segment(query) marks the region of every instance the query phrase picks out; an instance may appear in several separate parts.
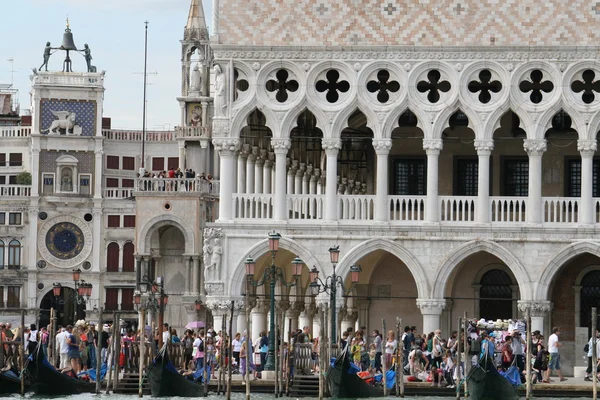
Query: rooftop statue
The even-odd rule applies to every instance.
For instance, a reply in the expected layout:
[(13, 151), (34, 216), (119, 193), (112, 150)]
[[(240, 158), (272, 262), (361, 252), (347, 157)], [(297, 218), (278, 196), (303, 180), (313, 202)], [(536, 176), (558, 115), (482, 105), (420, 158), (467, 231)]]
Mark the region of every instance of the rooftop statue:
[(56, 50), (58, 48), (55, 48), (51, 47), (51, 43), (47, 42), (44, 50), (43, 59), (43, 63), (40, 67), (40, 72), (44, 66), (45, 67), (45, 71), (48, 71), (48, 64), (50, 57), (53, 53), (52, 50)]

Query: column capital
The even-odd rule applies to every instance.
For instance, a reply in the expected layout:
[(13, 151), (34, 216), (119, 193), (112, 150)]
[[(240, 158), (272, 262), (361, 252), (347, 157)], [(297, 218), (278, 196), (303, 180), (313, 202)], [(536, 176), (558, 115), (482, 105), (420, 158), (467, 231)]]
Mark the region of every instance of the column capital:
[(390, 139), (373, 139), (373, 147), (377, 155), (388, 155), (392, 147), (392, 140)]
[(291, 146), (291, 140), (289, 139), (271, 139), (271, 145), (275, 154), (283, 155), (287, 154), (287, 153)]
[(443, 143), (442, 139), (423, 139), (423, 149), (426, 151), (427, 155), (439, 155), (439, 154), (443, 148)]
[(580, 152), (582, 157), (593, 157), (597, 149), (597, 144), (596, 140), (578, 140), (577, 143), (577, 148), (579, 152)]
[(491, 155), (492, 150), (493, 152), (494, 146), (494, 141), (491, 139), (476, 139), (474, 142), (474, 147), (476, 150), (478, 155), (487, 156)]
[(524, 139), (524, 149), (528, 154), (530, 156), (541, 156), (547, 149), (547, 141), (544, 139)]
[(306, 304), (305, 304), (303, 312), (307, 317), (313, 319), (317, 312), (317, 308), (315, 304), (311, 302), (312, 303)]
[(423, 315), (440, 315), (446, 306), (446, 299), (416, 299), (416, 303), (420, 310)]
[(322, 147), (328, 156), (331, 155), (337, 155), (340, 149), (342, 144), (340, 139), (322, 139)]
[(529, 309), (531, 317), (542, 317), (549, 313), (553, 308), (553, 303), (549, 301), (542, 301), (522, 300), (517, 301), (517, 306), (520, 311), (524, 313)]
[(212, 141), (215, 150), (219, 152), (220, 156), (234, 156), (236, 152), (240, 151), (241, 145), (240, 140), (236, 138), (214, 138)]

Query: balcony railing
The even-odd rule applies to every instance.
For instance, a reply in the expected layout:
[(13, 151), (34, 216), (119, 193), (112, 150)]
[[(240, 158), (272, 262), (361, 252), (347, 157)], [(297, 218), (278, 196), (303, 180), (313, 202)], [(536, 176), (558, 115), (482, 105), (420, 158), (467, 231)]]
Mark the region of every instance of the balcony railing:
[(219, 181), (208, 181), (204, 179), (196, 178), (137, 178), (135, 184), (135, 191), (144, 192), (164, 193), (168, 194), (172, 192), (192, 192), (210, 195), (215, 197), (219, 195), (220, 183)]
[(25, 138), (30, 136), (32, 131), (32, 127), (28, 126), (0, 126), (0, 138)]
[(0, 197), (29, 197), (31, 194), (31, 185), (0, 185)]
[(339, 220), (374, 220), (374, 211), (375, 195), (337, 195), (338, 203)]
[(103, 198), (114, 199), (122, 199), (131, 198), (133, 195), (134, 188), (129, 187), (129, 188), (102, 188)]
[(177, 138), (205, 138), (209, 139), (211, 136), (211, 127), (181, 127), (177, 126), (179, 127), (175, 127), (175, 133)]
[(542, 199), (543, 205), (542, 204), (543, 222), (548, 223), (575, 223), (579, 222), (579, 206), (580, 202), (579, 198), (557, 198), (547, 197)]
[[(135, 130), (119, 130), (105, 129), (101, 131), (103, 136), (106, 140), (122, 141), (141, 142), (143, 137), (143, 131)], [(146, 142), (171, 142), (175, 140), (175, 131), (145, 131)]]
[(440, 196), (439, 199), (441, 209), (440, 212), (440, 221), (463, 222), (470, 222), (475, 221), (476, 216), (475, 209), (477, 201), (477, 197), (464, 196), (466, 197), (458, 196)]
[(310, 195), (288, 195), (288, 210), (290, 219), (306, 220), (323, 219), (325, 195), (308, 194)]
[(490, 218), (491, 222), (526, 222), (526, 210), (527, 197), (490, 197)]
[(273, 195), (267, 194), (237, 194), (233, 194), (233, 208), (235, 218), (240, 219), (269, 219), (273, 218), (274, 200)]
[(390, 209), (389, 221), (420, 221), (424, 220), (424, 213), (426, 202), (426, 196), (388, 196), (388, 202)]

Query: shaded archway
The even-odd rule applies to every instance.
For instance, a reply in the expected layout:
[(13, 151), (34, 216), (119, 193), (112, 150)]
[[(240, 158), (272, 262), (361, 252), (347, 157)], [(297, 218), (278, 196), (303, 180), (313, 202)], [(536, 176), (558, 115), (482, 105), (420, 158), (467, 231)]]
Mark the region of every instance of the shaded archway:
[(80, 319), (85, 319), (86, 315), (85, 308), (85, 304), (77, 304), (75, 294), (76, 294), (75, 290), (69, 287), (63, 286), (59, 297), (55, 297), (52, 290), (50, 290), (45, 294), (40, 303), (39, 327), (50, 325), (50, 310), (54, 307), (54, 314), (56, 317), (56, 324), (65, 327), (68, 325), (74, 325), (75, 322)]

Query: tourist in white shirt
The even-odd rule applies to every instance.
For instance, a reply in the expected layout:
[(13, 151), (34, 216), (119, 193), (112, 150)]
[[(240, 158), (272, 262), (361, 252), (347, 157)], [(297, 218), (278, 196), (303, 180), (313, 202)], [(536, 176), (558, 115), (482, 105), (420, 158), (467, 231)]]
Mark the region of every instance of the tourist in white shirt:
[(170, 336), (170, 331), (168, 323), (163, 323), (163, 327), (162, 338), (163, 344), (165, 344), (169, 342)]
[[(588, 360), (588, 366), (586, 370), (586, 375), (584, 379), (586, 381), (592, 381), (592, 375), (593, 368), (592, 363), (593, 351), (594, 341), (597, 348), (596, 356), (599, 357), (600, 355), (600, 340), (597, 339), (600, 337), (600, 332), (596, 329), (596, 338), (591, 337), (588, 343), (588, 350), (587, 354)], [(598, 371), (598, 368), (595, 369)]]
[(60, 369), (66, 369), (69, 365), (69, 360), (68, 356), (69, 346), (67, 342), (68, 333), (65, 328), (61, 328), (61, 332), (57, 334), (56, 339), (58, 346), (57, 346), (59, 350), (60, 354)]
[(395, 336), (394, 332), (390, 329), (387, 336), (387, 340), (385, 345), (386, 361), (386, 366), (389, 368), (391, 365), (392, 358), (396, 351), (398, 345), (398, 341), (396, 339), (395, 341)]
[(242, 346), (241, 335), (240, 333), (236, 333), (236, 334), (232, 342), (232, 346), (233, 356), (235, 360), (238, 367), (239, 369), (240, 363), (240, 354)]
[(560, 368), (560, 356), (559, 349), (561, 345), (559, 341), (558, 334), (560, 333), (560, 329), (557, 326), (552, 329), (553, 334), (549, 337), (548, 344), (548, 350), (550, 354), (550, 359), (547, 372), (546, 370), (546, 381), (550, 381), (551, 371), (556, 370), (558, 376), (561, 382), (567, 380), (562, 376)]

